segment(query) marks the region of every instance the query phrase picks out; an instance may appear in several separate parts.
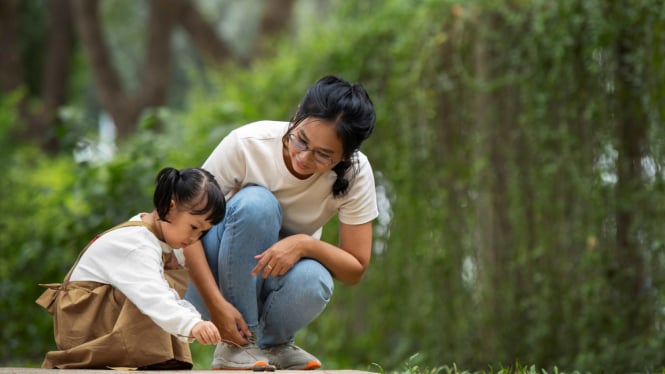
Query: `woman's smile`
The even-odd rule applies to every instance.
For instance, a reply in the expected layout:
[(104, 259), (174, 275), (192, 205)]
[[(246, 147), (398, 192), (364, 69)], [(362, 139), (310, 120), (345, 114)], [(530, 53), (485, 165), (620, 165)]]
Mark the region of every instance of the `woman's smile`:
[(313, 168), (309, 165), (311, 164), (309, 163), (300, 159), (304, 156), (304, 152), (300, 152), (295, 154), (292, 158), (294, 162), (295, 169), (299, 170), (300, 171), (312, 173), (314, 172)]
[(293, 130), (293, 133), (289, 135), (289, 144), (284, 153), (285, 161), (291, 172), (297, 177), (303, 179), (317, 172), (324, 172), (331, 169), (334, 165), (334, 159), (339, 160), (342, 150), (342, 145), (335, 131), (334, 123), (324, 120), (313, 118), (305, 120)]

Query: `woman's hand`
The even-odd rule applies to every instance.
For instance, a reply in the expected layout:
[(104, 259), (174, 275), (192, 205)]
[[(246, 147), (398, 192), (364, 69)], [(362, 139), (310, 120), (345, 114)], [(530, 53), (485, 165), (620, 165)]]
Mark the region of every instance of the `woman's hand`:
[(224, 299), (212, 274), (206, 259), (204, 251), (199, 240), (185, 248), (184, 253), (191, 280), (204, 301), (209, 312), (211, 320), (219, 330), (222, 337), (226, 340), (242, 345), (250, 343), (245, 337), (252, 335), (241, 314), (234, 306)]
[(256, 276), (260, 275), (264, 278), (271, 276), (278, 276), (286, 274), (301, 258), (308, 258), (316, 260), (328, 269), (334, 278), (348, 285), (357, 284), (363, 277), (371, 258), (372, 238), (372, 222), (354, 225), (339, 223), (339, 247), (308, 235), (300, 234), (289, 236), (279, 241), (262, 253), (254, 257), (258, 260), (251, 273)]
[(219, 331), (215, 325), (211, 322), (207, 321), (201, 321), (194, 325), (191, 331), (190, 335), (202, 344), (215, 344), (221, 341), (221, 336)]
[(224, 302), (219, 305), (219, 309), (211, 312), (211, 318), (217, 328), (225, 341), (229, 341), (241, 345), (245, 345), (250, 342), (245, 338), (251, 335), (250, 331), (240, 312), (231, 304), (227, 302)]
[(279, 276), (286, 274), (301, 258), (303, 248), (305, 248), (307, 240), (315, 240), (310, 236), (301, 234), (297, 234), (285, 238), (274, 244), (265, 251), (255, 257), (258, 261), (256, 266), (252, 269), (252, 275), (256, 276), (260, 274), (263, 278)]

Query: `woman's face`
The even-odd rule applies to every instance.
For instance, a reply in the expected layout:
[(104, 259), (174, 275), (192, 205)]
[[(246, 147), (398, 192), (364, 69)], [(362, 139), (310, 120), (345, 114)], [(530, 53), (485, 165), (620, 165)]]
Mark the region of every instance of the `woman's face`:
[(325, 172), (331, 170), (343, 157), (343, 146), (335, 131), (335, 125), (333, 122), (312, 117), (308, 117), (293, 129), (291, 131), (288, 137), (288, 144), (284, 157), (286, 165), (289, 170), (294, 176), (304, 179), (315, 173)]

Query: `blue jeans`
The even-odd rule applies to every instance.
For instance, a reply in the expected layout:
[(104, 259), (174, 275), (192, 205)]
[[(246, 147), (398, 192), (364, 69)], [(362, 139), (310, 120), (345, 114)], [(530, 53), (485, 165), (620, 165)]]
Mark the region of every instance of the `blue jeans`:
[[(210, 230), (202, 239), (207, 261), (223, 297), (237, 308), (256, 337), (258, 344), (262, 348), (293, 341), (296, 332), (310, 323), (324, 310), (332, 295), (334, 283), (331, 275), (327, 269), (317, 261), (304, 258), (297, 262), (292, 269), (282, 276), (264, 278), (260, 276), (254, 276), (250, 273), (258, 261), (253, 257), (261, 253), (279, 240), (282, 217), (281, 206), (272, 193), (263, 187), (251, 186), (242, 189), (228, 201), (225, 219)], [(184, 297), (193, 304), (206, 319), (210, 318), (208, 310), (192, 283)]]

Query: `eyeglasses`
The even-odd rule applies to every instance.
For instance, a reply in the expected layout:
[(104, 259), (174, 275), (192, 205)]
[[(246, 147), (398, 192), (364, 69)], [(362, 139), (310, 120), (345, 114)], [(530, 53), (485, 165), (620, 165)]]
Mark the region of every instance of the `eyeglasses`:
[(311, 151), (314, 161), (324, 166), (329, 166), (336, 162), (333, 158), (321, 151), (316, 149), (310, 149), (308, 145), (297, 135), (293, 133), (289, 133), (289, 139), (291, 143), (298, 151), (302, 152)]

